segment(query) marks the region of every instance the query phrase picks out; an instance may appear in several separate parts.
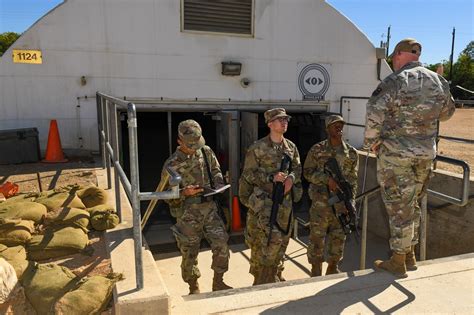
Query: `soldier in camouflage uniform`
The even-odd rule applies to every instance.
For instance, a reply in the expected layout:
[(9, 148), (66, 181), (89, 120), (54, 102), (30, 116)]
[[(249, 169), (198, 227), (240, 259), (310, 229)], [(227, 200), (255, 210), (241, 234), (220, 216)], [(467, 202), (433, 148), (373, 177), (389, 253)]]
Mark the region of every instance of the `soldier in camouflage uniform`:
[(162, 173), (162, 179), (168, 165), (182, 176), (180, 198), (166, 201), (169, 205), (171, 213), (177, 220), (176, 225), (172, 227), (177, 243), (182, 255), (182, 262), (181, 267), (183, 280), (189, 284), (190, 294), (200, 293), (197, 280), (200, 276), (197, 257), (199, 252), (201, 239), (203, 235), (210, 244), (213, 254), (211, 267), (214, 271), (214, 277), (212, 287), (213, 291), (231, 289), (223, 281), (223, 274), (228, 270), (229, 252), (227, 242), (229, 238), (222, 220), (218, 214), (216, 205), (211, 197), (202, 197), (203, 187), (210, 187), (210, 182), (203, 154), (205, 154), (208, 161), (215, 187), (223, 186), (224, 182), (219, 163), (212, 149), (205, 145), (205, 141), (202, 135), (201, 127), (195, 120), (185, 120), (178, 125), (178, 147), (174, 154), (165, 162)]
[[(254, 285), (273, 282), (277, 281), (278, 266), (281, 265), (291, 232), (292, 220), (292, 202), (297, 202), (302, 196), (300, 156), (295, 144), (283, 137), (287, 129), (290, 117), (283, 108), (276, 108), (264, 112), (265, 121), (270, 129), (270, 134), (252, 144), (247, 151), (244, 168), (240, 180), (239, 195), (243, 204), (248, 207), (246, 237), (246, 241), (251, 249), (250, 271), (255, 277)], [(272, 190), (274, 182), (282, 182), (284, 186), (284, 199), (277, 216), (277, 223), (283, 229), (290, 229), (287, 235), (275, 227), (270, 231), (269, 222), (272, 204)], [(284, 154), (288, 155), (291, 160), (291, 170), (280, 172), (281, 161)], [(270, 233), (271, 237), (269, 245), (266, 244)]]
[(418, 242), (418, 230), (420, 219), (419, 199), (426, 193), (426, 186), (429, 179), (436, 152), (437, 122), (447, 120), (453, 115), (455, 108), (448, 83), (443, 77), (423, 67), (418, 60), (421, 53), (421, 45), (414, 39), (408, 38), (398, 43), (391, 55), (395, 72), (390, 75), (381, 82), (368, 101), (365, 136), (365, 146), (377, 154), (377, 175), (389, 219), (391, 237), (390, 244), (392, 251), (392, 259), (385, 261), (375, 261), (375, 269), (384, 269), (400, 277), (407, 277), (406, 270), (416, 270), (414, 247)]
[(311, 276), (322, 276), (322, 264), (325, 260), (324, 256), (325, 242), (327, 246), (327, 256), (328, 267), (325, 275), (339, 273), (338, 264), (343, 257), (344, 247), (346, 236), (336, 215), (347, 212), (343, 202), (339, 202), (332, 206), (328, 205), (328, 199), (338, 188), (337, 184), (334, 179), (327, 175), (324, 170), (324, 166), (329, 158), (335, 158), (344, 177), (351, 186), (355, 197), (357, 189), (358, 156), (356, 150), (342, 139), (342, 132), (344, 124), (343, 118), (338, 115), (332, 115), (327, 117), (325, 122), (328, 138), (314, 145), (310, 150), (304, 163), (303, 174), (310, 184), (309, 195), (312, 202), (310, 210), (310, 235), (307, 253), (309, 262), (312, 266)]

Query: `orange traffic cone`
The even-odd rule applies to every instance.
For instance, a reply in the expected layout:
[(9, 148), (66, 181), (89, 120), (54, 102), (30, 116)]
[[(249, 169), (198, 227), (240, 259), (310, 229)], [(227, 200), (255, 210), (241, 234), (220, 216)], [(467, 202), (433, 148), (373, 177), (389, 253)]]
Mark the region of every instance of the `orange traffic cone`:
[(232, 229), (234, 232), (241, 231), (242, 229), (241, 223), (240, 208), (239, 201), (237, 196), (234, 196), (233, 198), (232, 211)]
[(46, 153), (45, 158), (42, 162), (51, 163), (60, 163), (68, 161), (64, 156), (61, 145), (60, 137), (56, 120), (51, 120), (48, 138)]

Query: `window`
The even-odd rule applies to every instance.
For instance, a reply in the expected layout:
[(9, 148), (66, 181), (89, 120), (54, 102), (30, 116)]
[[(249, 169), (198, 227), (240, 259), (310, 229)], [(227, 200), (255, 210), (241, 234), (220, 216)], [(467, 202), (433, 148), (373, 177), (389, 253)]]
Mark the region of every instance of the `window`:
[(182, 30), (187, 31), (194, 31), (249, 35), (253, 34), (253, 0), (182, 0)]

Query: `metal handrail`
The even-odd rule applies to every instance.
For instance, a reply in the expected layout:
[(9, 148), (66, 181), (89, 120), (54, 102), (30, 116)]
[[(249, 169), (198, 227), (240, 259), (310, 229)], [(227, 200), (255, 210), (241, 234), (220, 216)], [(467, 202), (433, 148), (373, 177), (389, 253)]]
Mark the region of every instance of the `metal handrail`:
[[(462, 198), (460, 199), (450, 196), (428, 189), (426, 194), (421, 198), (420, 242), (420, 261), (426, 260), (427, 219), (427, 197), (428, 195), (459, 206), (465, 206), (469, 200), (469, 191), (470, 169), (468, 164), (464, 161), (448, 157), (438, 155), (435, 160), (463, 167)], [(365, 269), (366, 263), (367, 229), (368, 207), (368, 198), (373, 194), (381, 190), (379, 185), (362, 193), (355, 198), (356, 201), (363, 199), (362, 204), (362, 232), (360, 254), (360, 269)], [(298, 233), (299, 225), (309, 228), (310, 222), (307, 222), (300, 218), (296, 217), (294, 221), (294, 225), (293, 238), (304, 247), (308, 246), (299, 238)]]
[(470, 171), (470, 167), (465, 161), (445, 156), (437, 155), (435, 160), (437, 161), (460, 166), (463, 168), (462, 194), (461, 199), (457, 198), (434, 191), (429, 189), (427, 190), (429, 195), (438, 199), (449, 202), (456, 205), (460, 206), (464, 206), (468, 203), (469, 199), (469, 191)]
[[(179, 197), (179, 185), (181, 178), (177, 173), (170, 169), (167, 169), (168, 179), (171, 189), (167, 191), (157, 192), (140, 192), (139, 179), (138, 147), (137, 132), (137, 119), (136, 108), (134, 104), (105, 94), (97, 91), (96, 95), (100, 136), (103, 167), (107, 169), (107, 188), (111, 189), (111, 160), (113, 161), (114, 169), (114, 186), (117, 212), (121, 221), (122, 217), (120, 194), (120, 182), (131, 202), (133, 218), (133, 236), (134, 244), (136, 283), (138, 291), (144, 288), (142, 249), (141, 219), (140, 200), (174, 199)], [(117, 113), (118, 109), (127, 110), (128, 118), (128, 131), (130, 162), (130, 181), (125, 173), (119, 159), (119, 151), (118, 118)]]

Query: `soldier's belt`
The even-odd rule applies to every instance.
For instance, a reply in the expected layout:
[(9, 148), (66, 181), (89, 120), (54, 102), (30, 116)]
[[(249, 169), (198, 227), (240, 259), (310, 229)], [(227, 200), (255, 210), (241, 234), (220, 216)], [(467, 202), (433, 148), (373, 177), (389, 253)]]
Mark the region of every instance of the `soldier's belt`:
[(198, 204), (208, 202), (214, 201), (213, 200), (212, 196), (207, 197), (199, 196), (190, 196), (192, 197), (187, 197), (184, 201), (185, 204)]

